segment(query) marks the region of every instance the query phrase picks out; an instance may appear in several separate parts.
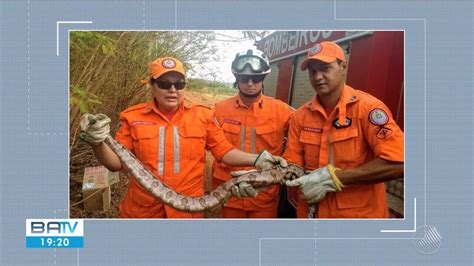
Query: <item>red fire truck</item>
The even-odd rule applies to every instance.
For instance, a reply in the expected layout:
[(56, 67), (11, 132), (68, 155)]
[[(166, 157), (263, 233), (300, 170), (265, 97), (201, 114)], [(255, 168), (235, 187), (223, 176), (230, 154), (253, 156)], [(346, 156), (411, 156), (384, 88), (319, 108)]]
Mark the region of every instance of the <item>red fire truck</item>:
[[(345, 52), (348, 65), (346, 83), (354, 88), (368, 92), (384, 102), (390, 109), (396, 121), (403, 131), (404, 127), (404, 31), (276, 31), (258, 42), (256, 47), (265, 52), (270, 59), (271, 73), (265, 80), (265, 94), (281, 100), (297, 108), (314, 97), (314, 91), (309, 82), (307, 71), (300, 71), (300, 64), (305, 58), (308, 50), (317, 43), (324, 41), (333, 41), (339, 44)], [(387, 198), (392, 217), (403, 217), (404, 208), (403, 204), (404, 190), (403, 180), (387, 181)], [(295, 197), (290, 195), (290, 201)]]

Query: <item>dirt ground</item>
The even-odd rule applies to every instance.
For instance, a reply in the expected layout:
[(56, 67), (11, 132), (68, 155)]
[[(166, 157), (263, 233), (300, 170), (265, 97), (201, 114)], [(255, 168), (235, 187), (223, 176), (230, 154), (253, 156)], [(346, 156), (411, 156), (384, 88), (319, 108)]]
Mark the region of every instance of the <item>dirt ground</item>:
[[(78, 171), (70, 174), (70, 218), (119, 218), (119, 205), (127, 191), (129, 179), (127, 173), (123, 172), (120, 173), (120, 182), (111, 186), (111, 204), (110, 209), (106, 211), (102, 210), (84, 210), (82, 188), (82, 181), (85, 167), (101, 165), (97, 160), (93, 159), (93, 160), (80, 167)], [(211, 107), (218, 101), (230, 97), (226, 95), (213, 95), (200, 93), (198, 92), (186, 91), (185, 98), (185, 102), (188, 103), (199, 104)], [(213, 159), (209, 152), (206, 157), (207, 161), (205, 177), (205, 188), (207, 192), (211, 190), (211, 166)], [(218, 218), (219, 209), (217, 211), (205, 213), (205, 217), (214, 218)], [(93, 153), (86, 145), (83, 149), (89, 149), (89, 156)]]

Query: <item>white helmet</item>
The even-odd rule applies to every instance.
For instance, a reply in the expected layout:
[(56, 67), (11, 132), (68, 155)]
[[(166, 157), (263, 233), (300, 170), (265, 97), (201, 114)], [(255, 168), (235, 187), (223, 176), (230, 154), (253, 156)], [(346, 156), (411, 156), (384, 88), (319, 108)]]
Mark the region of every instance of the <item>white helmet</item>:
[(249, 49), (242, 52), (236, 54), (236, 56), (232, 63), (231, 70), (234, 75), (264, 75), (269, 74), (271, 70), (269, 65), (269, 61), (265, 54), (259, 50), (253, 49)]

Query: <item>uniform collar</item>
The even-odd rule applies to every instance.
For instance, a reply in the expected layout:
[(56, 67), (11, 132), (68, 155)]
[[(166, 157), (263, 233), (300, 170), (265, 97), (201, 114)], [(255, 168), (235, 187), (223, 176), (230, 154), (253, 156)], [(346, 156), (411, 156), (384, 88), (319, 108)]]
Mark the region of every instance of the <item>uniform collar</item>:
[(265, 104), (266, 100), (267, 100), (265, 95), (261, 95), (259, 100), (251, 105), (250, 107), (247, 107), (241, 97), (240, 94), (238, 94), (232, 98), (232, 100), (234, 104), (235, 107), (249, 108), (253, 106), (254, 108), (258, 107), (262, 109)]
[[(339, 110), (338, 114), (338, 118), (340, 125), (345, 125), (346, 110), (346, 106), (355, 102), (359, 101), (359, 97), (356, 94), (355, 90), (351, 87), (345, 84), (344, 83), (344, 87), (342, 91), (338, 102), (335, 108)], [(323, 114), (325, 114), (324, 108), (317, 99), (317, 98), (318, 97), (314, 96), (311, 101), (307, 104), (307, 108), (311, 110), (312, 111), (318, 111)]]
[(347, 85), (344, 85), (344, 88), (342, 92), (338, 103), (336, 106), (336, 108), (348, 105), (358, 101), (359, 99), (360, 98), (356, 95), (356, 91), (351, 87)]
[[(342, 91), (341, 95), (337, 104), (334, 108), (339, 108), (340, 106), (350, 104), (359, 101), (359, 97), (356, 94), (355, 90), (351, 87), (347, 85), (344, 85), (344, 89)], [(324, 108), (317, 99), (315, 95), (308, 104), (307, 102), (307, 108), (311, 110), (312, 111), (320, 110), (324, 110)]]

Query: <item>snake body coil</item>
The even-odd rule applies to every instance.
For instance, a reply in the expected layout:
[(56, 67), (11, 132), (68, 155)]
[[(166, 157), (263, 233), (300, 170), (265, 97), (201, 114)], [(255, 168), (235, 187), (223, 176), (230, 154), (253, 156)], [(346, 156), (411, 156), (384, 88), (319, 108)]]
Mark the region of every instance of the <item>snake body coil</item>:
[(153, 195), (158, 198), (166, 204), (178, 210), (186, 212), (202, 212), (207, 210), (211, 210), (225, 204), (232, 194), (230, 190), (231, 187), (242, 182), (247, 182), (256, 188), (269, 186), (273, 184), (281, 183), (289, 173), (293, 177), (298, 177), (305, 174), (303, 169), (295, 165), (290, 165), (286, 168), (280, 167), (276, 167), (272, 169), (258, 172), (252, 172), (229, 180), (218, 187), (214, 190), (200, 197), (193, 197), (180, 195), (158, 179), (154, 177), (153, 173), (146, 169), (138, 159), (129, 151), (110, 136), (108, 136), (106, 142), (111, 149), (117, 154), (127, 170), (131, 173), (142, 186)]

